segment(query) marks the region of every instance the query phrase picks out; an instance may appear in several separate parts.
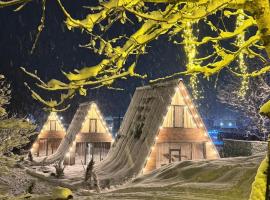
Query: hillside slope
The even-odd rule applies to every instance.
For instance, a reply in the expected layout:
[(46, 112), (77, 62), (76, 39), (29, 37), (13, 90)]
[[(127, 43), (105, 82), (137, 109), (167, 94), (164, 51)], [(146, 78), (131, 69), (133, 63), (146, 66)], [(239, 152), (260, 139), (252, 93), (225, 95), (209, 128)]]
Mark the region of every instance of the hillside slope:
[(96, 195), (91, 195), (90, 199), (138, 199), (177, 200), (181, 199), (186, 200), (220, 200), (243, 200), (248, 199), (250, 192), (252, 183), (256, 174), (257, 169), (265, 154), (253, 155), (255, 156), (245, 157), (230, 158), (215, 160), (185, 161), (171, 164), (160, 169), (156, 170), (149, 174), (138, 177), (130, 183), (122, 187), (109, 192)]

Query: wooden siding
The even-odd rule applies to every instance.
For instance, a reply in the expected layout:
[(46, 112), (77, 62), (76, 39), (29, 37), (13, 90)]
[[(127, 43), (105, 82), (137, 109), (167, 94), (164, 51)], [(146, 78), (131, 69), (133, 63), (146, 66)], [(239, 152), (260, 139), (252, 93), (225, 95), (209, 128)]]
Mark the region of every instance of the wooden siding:
[(204, 142), (209, 141), (209, 139), (206, 134), (205, 136), (204, 134), (204, 130), (199, 128), (161, 128), (158, 135), (157, 139), (157, 143), (170, 142)]
[(76, 142), (110, 142), (108, 143), (112, 142), (112, 136), (110, 134), (104, 133), (85, 133), (81, 132), (77, 134), (76, 138)]
[(149, 158), (143, 171), (143, 173), (147, 173), (155, 169), (156, 169), (156, 155), (157, 157), (156, 152), (156, 148), (153, 148), (152, 150)]
[(48, 138), (58, 138), (56, 139), (62, 138), (60, 139), (64, 138), (65, 134), (65, 132), (63, 131), (44, 131), (40, 133), (38, 137), (39, 139)]

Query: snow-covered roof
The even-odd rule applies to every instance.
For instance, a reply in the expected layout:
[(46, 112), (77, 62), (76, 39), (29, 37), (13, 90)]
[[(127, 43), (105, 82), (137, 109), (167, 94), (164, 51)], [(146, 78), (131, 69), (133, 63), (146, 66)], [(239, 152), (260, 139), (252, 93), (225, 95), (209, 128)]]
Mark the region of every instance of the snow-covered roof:
[[(178, 79), (150, 85), (137, 88), (134, 94), (124, 118), (115, 141), (106, 158), (100, 163), (95, 168), (98, 175), (101, 180), (109, 179), (116, 183), (120, 183), (124, 180), (135, 176), (139, 174), (143, 168), (146, 162), (146, 158), (148, 157), (155, 142), (156, 136), (167, 112), (167, 107), (169, 106), (177, 88), (181, 87), (187, 93), (188, 93), (181, 80)], [(199, 122), (202, 123), (201, 117), (198, 117)], [(216, 157), (219, 157), (217, 152), (215, 152)], [(213, 146), (211, 139), (209, 140)], [(206, 128), (203, 125), (202, 128)]]

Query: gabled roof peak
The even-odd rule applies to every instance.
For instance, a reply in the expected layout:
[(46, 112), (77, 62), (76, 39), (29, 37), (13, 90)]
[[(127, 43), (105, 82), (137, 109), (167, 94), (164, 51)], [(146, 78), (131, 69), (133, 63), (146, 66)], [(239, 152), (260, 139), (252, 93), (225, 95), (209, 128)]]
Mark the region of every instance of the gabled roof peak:
[(95, 101), (87, 101), (89, 102), (84, 102), (79, 104), (79, 106), (84, 106), (89, 105), (96, 104)]
[(183, 82), (183, 80), (179, 78), (180, 79), (167, 80), (163, 80), (159, 82), (155, 83), (150, 83), (149, 85), (137, 87), (136, 90), (141, 90), (154, 88), (161, 87), (169, 86), (171, 85), (173, 87), (177, 86), (182, 80)]

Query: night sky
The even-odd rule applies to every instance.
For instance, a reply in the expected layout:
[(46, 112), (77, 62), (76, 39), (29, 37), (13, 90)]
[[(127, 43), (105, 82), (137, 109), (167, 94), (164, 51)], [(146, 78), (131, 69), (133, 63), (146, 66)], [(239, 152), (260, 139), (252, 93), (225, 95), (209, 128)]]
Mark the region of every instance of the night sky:
[[(53, 78), (59, 79), (65, 81), (64, 77), (59, 70), (63, 70), (67, 72), (85, 65), (89, 66), (97, 64), (103, 57), (95, 54), (88, 49), (80, 48), (79, 44), (86, 44), (90, 39), (88, 35), (77, 30), (71, 31), (67, 30), (63, 22), (65, 19), (59, 7), (55, 1), (47, 1), (45, 27), (40, 37), (35, 50), (32, 56), (30, 53), (37, 29), (40, 22), (41, 12), (41, 5), (37, 2), (30, 3), (18, 12), (14, 12), (12, 8), (0, 9), (0, 47), (1, 51), (0, 56), (0, 73), (5, 75), (7, 79), (12, 85), (12, 98), (11, 103), (8, 107), (9, 114), (16, 114), (21, 117), (27, 116), (31, 114), (36, 118), (39, 125), (45, 119), (46, 114), (42, 109), (42, 105), (33, 99), (23, 83), (26, 81), (30, 86), (34, 84), (33, 80), (21, 71), (20, 66), (32, 71), (36, 70), (43, 80), (47, 81)], [(168, 37), (164, 36), (150, 43), (151, 47), (147, 49), (148, 54), (141, 56), (137, 65), (136, 71), (142, 74), (146, 73), (149, 78), (145, 80), (134, 78), (130, 78), (127, 80), (116, 81), (115, 87), (122, 87), (124, 91), (111, 90), (104, 88), (89, 90), (87, 97), (77, 96), (71, 101), (71, 108), (62, 114), (67, 124), (71, 120), (77, 108), (79, 103), (91, 100), (96, 100), (105, 116), (109, 115), (114, 116), (124, 115), (132, 97), (134, 91), (137, 86), (145, 85), (151, 79), (170, 74), (174, 72), (183, 70), (186, 62), (185, 54), (182, 47), (175, 45), (168, 41)], [(203, 105), (199, 108), (204, 118), (210, 118), (221, 117), (221, 113), (230, 116), (231, 112), (223, 105), (217, 102), (216, 97), (216, 89), (213, 87), (214, 77), (210, 81), (202, 80), (202, 86), (204, 99), (197, 103)], [(92, 2), (88, 0), (80, 1), (65, 0), (64, 5), (74, 18), (83, 18), (88, 11), (81, 6), (87, 6)], [(136, 30), (136, 25), (129, 24), (125, 25), (116, 24), (108, 33), (108, 37), (125, 33), (130, 34)], [(50, 93), (40, 93), (49, 97), (54, 95)]]

